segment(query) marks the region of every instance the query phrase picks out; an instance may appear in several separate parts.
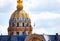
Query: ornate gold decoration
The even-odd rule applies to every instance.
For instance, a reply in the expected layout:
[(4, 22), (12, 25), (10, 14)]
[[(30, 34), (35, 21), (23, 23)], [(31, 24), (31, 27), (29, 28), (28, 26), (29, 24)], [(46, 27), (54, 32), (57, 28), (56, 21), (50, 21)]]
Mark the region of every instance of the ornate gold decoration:
[(23, 16), (25, 20), (26, 19), (28, 19), (26, 18), (30, 19), (29, 14), (28, 14), (23, 10), (21, 10), (21, 12), (20, 10), (18, 14), (18, 12), (14, 12), (11, 16), (11, 18), (17, 19), (18, 17), (21, 21)]
[(34, 34), (33, 34), (29, 36), (24, 40), (27, 41), (43, 41), (43, 39), (40, 35)]
[(23, 0), (17, 0), (17, 9), (11, 16), (11, 18), (17, 19), (18, 17), (21, 21), (23, 16), (24, 18), (25, 19), (30, 19), (28, 14), (23, 10), (21, 9), (23, 9), (23, 5), (22, 4)]
[(23, 9), (23, 5), (22, 4), (23, 0), (17, 0), (17, 8), (18, 10), (22, 10)]

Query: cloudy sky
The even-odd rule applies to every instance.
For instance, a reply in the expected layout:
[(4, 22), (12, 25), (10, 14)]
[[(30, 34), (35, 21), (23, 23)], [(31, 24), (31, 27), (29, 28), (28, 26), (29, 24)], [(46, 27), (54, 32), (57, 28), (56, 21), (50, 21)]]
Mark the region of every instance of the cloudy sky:
[[(32, 24), (33, 29), (33, 33), (41, 34), (45, 33), (46, 34), (52, 34), (59, 33), (60, 35), (60, 0), (23, 0), (23, 3), (24, 9), (30, 16)], [(17, 6), (16, 0), (0, 0), (0, 36), (2, 32), (3, 35), (7, 35), (8, 34), (7, 30), (9, 22), (9, 19), (11, 15), (16, 9), (16, 4)], [(35, 27), (33, 26), (34, 24), (35, 22)]]

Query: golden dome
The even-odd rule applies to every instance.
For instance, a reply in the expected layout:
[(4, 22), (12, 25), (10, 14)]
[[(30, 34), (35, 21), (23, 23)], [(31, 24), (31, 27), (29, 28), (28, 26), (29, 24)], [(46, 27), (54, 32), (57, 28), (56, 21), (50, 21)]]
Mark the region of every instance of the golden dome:
[(28, 14), (23, 10), (23, 8), (22, 1), (24, 0), (17, 0), (17, 10), (12, 13), (14, 14), (12, 14), (10, 19), (9, 22), (8, 35), (17, 35), (17, 32), (20, 33), (18, 35), (22, 35), (20, 34), (25, 35), (26, 34), (27, 35), (32, 33), (32, 30), (31, 21)]
[(29, 15), (23, 10), (19, 11), (21, 10), (17, 10), (12, 14), (10, 19), (16, 19), (17, 20), (18, 19), (20, 20), (25, 19), (23, 20), (28, 19), (30, 20)]

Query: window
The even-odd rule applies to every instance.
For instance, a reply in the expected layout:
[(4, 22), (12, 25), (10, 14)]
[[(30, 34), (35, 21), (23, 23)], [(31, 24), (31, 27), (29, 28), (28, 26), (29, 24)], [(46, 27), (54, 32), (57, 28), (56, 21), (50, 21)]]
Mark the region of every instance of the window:
[(19, 27), (19, 23), (17, 23), (17, 27)]
[(19, 32), (17, 32), (17, 35), (19, 35)]
[(23, 22), (23, 26), (24, 28), (24, 24)]
[(28, 23), (25, 25), (28, 26)]
[(26, 32), (23, 32), (23, 35), (26, 35)]

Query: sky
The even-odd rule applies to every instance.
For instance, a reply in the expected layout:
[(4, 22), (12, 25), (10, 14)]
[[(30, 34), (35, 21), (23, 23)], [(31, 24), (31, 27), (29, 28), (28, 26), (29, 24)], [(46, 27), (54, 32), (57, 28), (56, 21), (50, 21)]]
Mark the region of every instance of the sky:
[[(23, 6), (24, 8), (23, 9), (29, 14), (31, 21), (33, 29), (33, 33), (40, 34), (44, 34), (42, 33), (46, 34), (50, 34), (50, 35), (54, 34), (55, 35), (57, 33), (59, 33), (60, 36), (60, 0), (23, 0)], [(7, 30), (9, 26), (9, 20), (11, 15), (16, 9), (17, 2), (16, 1), (18, 0), (0, 0), (0, 36), (2, 32), (2, 35), (8, 35), (8, 31)], [(35, 28), (34, 26), (35, 23)]]

